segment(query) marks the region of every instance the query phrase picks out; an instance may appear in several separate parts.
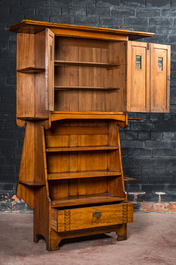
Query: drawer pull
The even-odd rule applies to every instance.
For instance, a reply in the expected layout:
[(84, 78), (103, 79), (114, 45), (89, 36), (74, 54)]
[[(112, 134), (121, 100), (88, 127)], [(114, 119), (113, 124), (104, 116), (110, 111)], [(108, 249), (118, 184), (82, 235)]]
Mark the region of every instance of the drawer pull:
[(102, 212), (100, 211), (95, 211), (97, 212), (93, 212), (93, 217), (100, 218), (102, 214)]

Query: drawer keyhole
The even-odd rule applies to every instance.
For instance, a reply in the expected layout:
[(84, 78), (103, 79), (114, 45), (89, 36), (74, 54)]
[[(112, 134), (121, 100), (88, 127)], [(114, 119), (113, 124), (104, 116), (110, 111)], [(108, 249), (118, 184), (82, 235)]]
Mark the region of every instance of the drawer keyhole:
[(94, 212), (93, 213), (93, 217), (100, 218), (102, 214), (102, 212), (100, 211), (96, 211)]

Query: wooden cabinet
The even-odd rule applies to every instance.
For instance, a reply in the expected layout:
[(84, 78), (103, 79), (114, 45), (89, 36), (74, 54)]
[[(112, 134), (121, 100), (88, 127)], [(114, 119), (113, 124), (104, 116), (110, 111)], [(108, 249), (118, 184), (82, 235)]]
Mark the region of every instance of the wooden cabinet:
[(46, 240), (47, 250), (56, 250), (60, 241), (65, 238), (115, 231), (119, 240), (127, 239), (127, 223), (133, 221), (133, 205), (127, 202), (124, 181), (132, 180), (123, 176), (119, 131), (119, 127), (125, 128), (128, 123), (128, 111), (141, 112), (167, 112), (169, 108), (170, 47), (165, 45), (151, 44), (133, 41), (139, 38), (152, 36), (152, 33), (136, 32), (123, 30), (107, 29), (24, 20), (9, 29), (17, 33), (17, 102), (16, 117), (18, 126), (26, 126), (17, 190), (17, 196), (25, 200), (30, 207), (34, 208), (34, 241), (37, 242), (41, 234)]

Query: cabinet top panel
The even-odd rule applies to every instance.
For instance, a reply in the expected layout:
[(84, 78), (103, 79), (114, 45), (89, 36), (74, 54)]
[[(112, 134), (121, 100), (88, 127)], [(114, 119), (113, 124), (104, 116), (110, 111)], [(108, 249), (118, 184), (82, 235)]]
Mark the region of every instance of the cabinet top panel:
[(42, 21), (26, 20), (22, 20), (22, 21), (10, 27), (9, 28), (10, 31), (20, 33), (29, 33), (34, 34), (39, 32), (45, 29), (45, 28), (49, 28), (52, 30), (56, 31), (55, 33), (59, 35), (59, 28), (62, 32), (62, 36), (63, 34), (63, 30), (65, 30), (65, 35), (67, 35), (67, 31), (78, 31), (81, 33), (86, 32), (84, 33), (89, 33), (89, 38), (94, 38), (96, 32), (98, 34), (98, 38), (104, 38), (103, 35), (107, 35), (104, 37), (108, 39), (108, 35), (110, 39), (112, 39), (114, 35), (114, 39), (118, 36), (125, 36), (130, 39), (128, 40), (133, 40), (146, 37), (150, 37), (156, 34), (152, 33), (144, 32), (117, 29), (94, 27), (78, 25), (65, 24), (46, 22)]

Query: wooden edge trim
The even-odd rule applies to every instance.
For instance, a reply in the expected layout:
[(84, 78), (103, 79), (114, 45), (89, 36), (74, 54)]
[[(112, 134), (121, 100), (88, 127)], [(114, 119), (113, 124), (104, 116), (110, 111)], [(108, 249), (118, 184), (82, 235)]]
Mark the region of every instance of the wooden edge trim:
[(50, 114), (50, 120), (51, 122), (59, 120), (70, 119), (110, 119), (125, 122), (125, 123), (127, 122), (126, 115), (127, 115), (126, 113), (122, 114), (107, 114), (101, 113), (103, 114), (97, 113), (88, 113), (84, 112), (86, 113), (56, 113)]
[(80, 25), (64, 24), (54, 23), (41, 21), (27, 20), (23, 20), (9, 27), (8, 30), (12, 31), (13, 32), (18, 32), (25, 27), (31, 26), (36, 27), (41, 27), (41, 31), (42, 29), (47, 27), (50, 28), (69, 29), (75, 30), (74, 29), (82, 31), (88, 31), (98, 33), (108, 33), (122, 35), (128, 36), (131, 35), (147, 37), (150, 37), (156, 34), (153, 33), (137, 31), (134, 31), (118, 29), (107, 28), (99, 27), (84, 26)]

